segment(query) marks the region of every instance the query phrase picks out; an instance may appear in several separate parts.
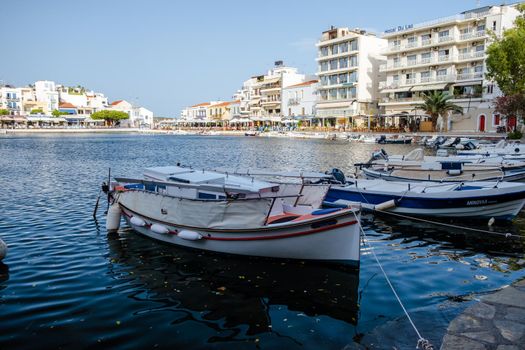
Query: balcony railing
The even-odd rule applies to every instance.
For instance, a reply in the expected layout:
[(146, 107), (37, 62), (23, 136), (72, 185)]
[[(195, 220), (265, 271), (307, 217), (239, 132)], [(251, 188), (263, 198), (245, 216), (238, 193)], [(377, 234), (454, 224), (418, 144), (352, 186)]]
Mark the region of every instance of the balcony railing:
[(486, 31), (482, 30), (483, 31), (478, 31), (474, 32), (474, 31), (466, 33), (460, 34), (459, 40), (461, 41), (465, 40), (474, 39), (482, 37), (486, 35)]
[(478, 79), (482, 79), (483, 77), (483, 73), (481, 72), (475, 72), (473, 73), (466, 73), (458, 74), (457, 76), (457, 80), (465, 80)]
[(454, 40), (454, 37), (452, 36), (442, 36), (444, 37), (439, 37), (438, 40), (439, 43), (448, 42)]

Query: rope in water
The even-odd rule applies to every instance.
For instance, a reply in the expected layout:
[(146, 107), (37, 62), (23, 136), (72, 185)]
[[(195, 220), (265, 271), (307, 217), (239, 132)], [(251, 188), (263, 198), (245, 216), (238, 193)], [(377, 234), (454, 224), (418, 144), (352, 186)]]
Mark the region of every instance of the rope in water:
[(370, 249), (375, 260), (383, 274), (389, 286), (402, 309), (416, 333), (418, 337), (416, 348), (419, 348), (423, 350), (432, 350), (434, 349), (431, 343), (426, 339), (422, 337), (420, 333), (409, 314), (400, 298), (397, 293), (384, 269), (375, 252), (373, 247), (370, 243), (368, 237), (365, 232), (354, 210), (353, 212), (361, 232), (365, 240), (364, 240)]
[(373, 211), (403, 218), (411, 220), (419, 221), (436, 225), (440, 225), (457, 229), (463, 230), (467, 230), (481, 233), (490, 234), (501, 236), (508, 238), (524, 238), (523, 236), (509, 233), (497, 232), (486, 230), (462, 226), (446, 223), (420, 218), (410, 216), (383, 210), (373, 209)]

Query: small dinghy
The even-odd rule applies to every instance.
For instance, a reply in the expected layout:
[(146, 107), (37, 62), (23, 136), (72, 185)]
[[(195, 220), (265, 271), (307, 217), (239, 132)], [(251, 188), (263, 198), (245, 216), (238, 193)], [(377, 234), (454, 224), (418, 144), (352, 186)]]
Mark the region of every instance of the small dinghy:
[(510, 220), (518, 214), (525, 204), (525, 184), (508, 182), (474, 182), (462, 183), (400, 182), (386, 181), (381, 179), (371, 180), (356, 179), (344, 185), (333, 185), (327, 195), (325, 201), (326, 205), (343, 207), (356, 202), (361, 203), (364, 209), (375, 210), (385, 210), (408, 215), (437, 217), (487, 219), (494, 218), (498, 220)]
[(252, 256), (359, 263), (359, 208), (341, 208), (319, 209), (330, 185), (323, 184), (307, 186), (279, 184), (257, 180), (252, 177), (231, 175), (213, 171), (196, 170), (186, 167), (173, 166), (146, 169), (142, 179), (116, 178), (109, 192), (113, 202), (108, 212), (107, 231), (118, 230), (121, 215), (135, 231), (152, 238), (169, 243), (187, 247), (217, 252)]

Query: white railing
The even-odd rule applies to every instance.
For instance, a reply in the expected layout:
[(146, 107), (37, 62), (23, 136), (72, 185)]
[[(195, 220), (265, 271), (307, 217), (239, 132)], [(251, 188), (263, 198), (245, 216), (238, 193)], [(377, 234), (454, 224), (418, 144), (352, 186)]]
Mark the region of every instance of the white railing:
[(457, 76), (457, 80), (466, 80), (475, 79), (479, 79), (483, 78), (483, 73), (479, 72), (475, 72), (473, 73), (466, 73), (458, 74)]

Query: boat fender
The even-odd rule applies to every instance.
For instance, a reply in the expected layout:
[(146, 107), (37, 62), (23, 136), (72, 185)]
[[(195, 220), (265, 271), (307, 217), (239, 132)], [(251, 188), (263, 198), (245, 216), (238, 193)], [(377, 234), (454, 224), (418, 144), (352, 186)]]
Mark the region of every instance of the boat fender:
[(130, 222), (132, 225), (142, 227), (146, 226), (146, 222), (142, 219), (138, 217), (134, 216), (132, 218), (131, 216)]
[(150, 228), (154, 233), (163, 234), (167, 234), (170, 232), (168, 228), (162, 225), (158, 224), (153, 224)]
[(106, 218), (106, 226), (107, 232), (114, 232), (118, 231), (120, 225), (121, 217), (122, 212), (119, 205), (118, 204), (114, 204), (109, 207)]
[(0, 238), (0, 261), (4, 259), (6, 257), (8, 248), (6, 243)]
[(199, 240), (203, 237), (200, 234), (194, 231), (186, 230), (181, 230), (177, 235), (178, 237), (182, 239), (196, 241), (194, 240)]
[(374, 210), (383, 211), (383, 210), (387, 210), (396, 206), (396, 203), (394, 199), (387, 201), (376, 205), (374, 206)]
[(462, 174), (462, 170), (458, 169), (451, 169), (447, 171), (447, 174), (453, 176), (457, 176)]
[(515, 151), (514, 149), (515, 153), (519, 153), (520, 151), (520, 149), (519, 148), (515, 148)]

